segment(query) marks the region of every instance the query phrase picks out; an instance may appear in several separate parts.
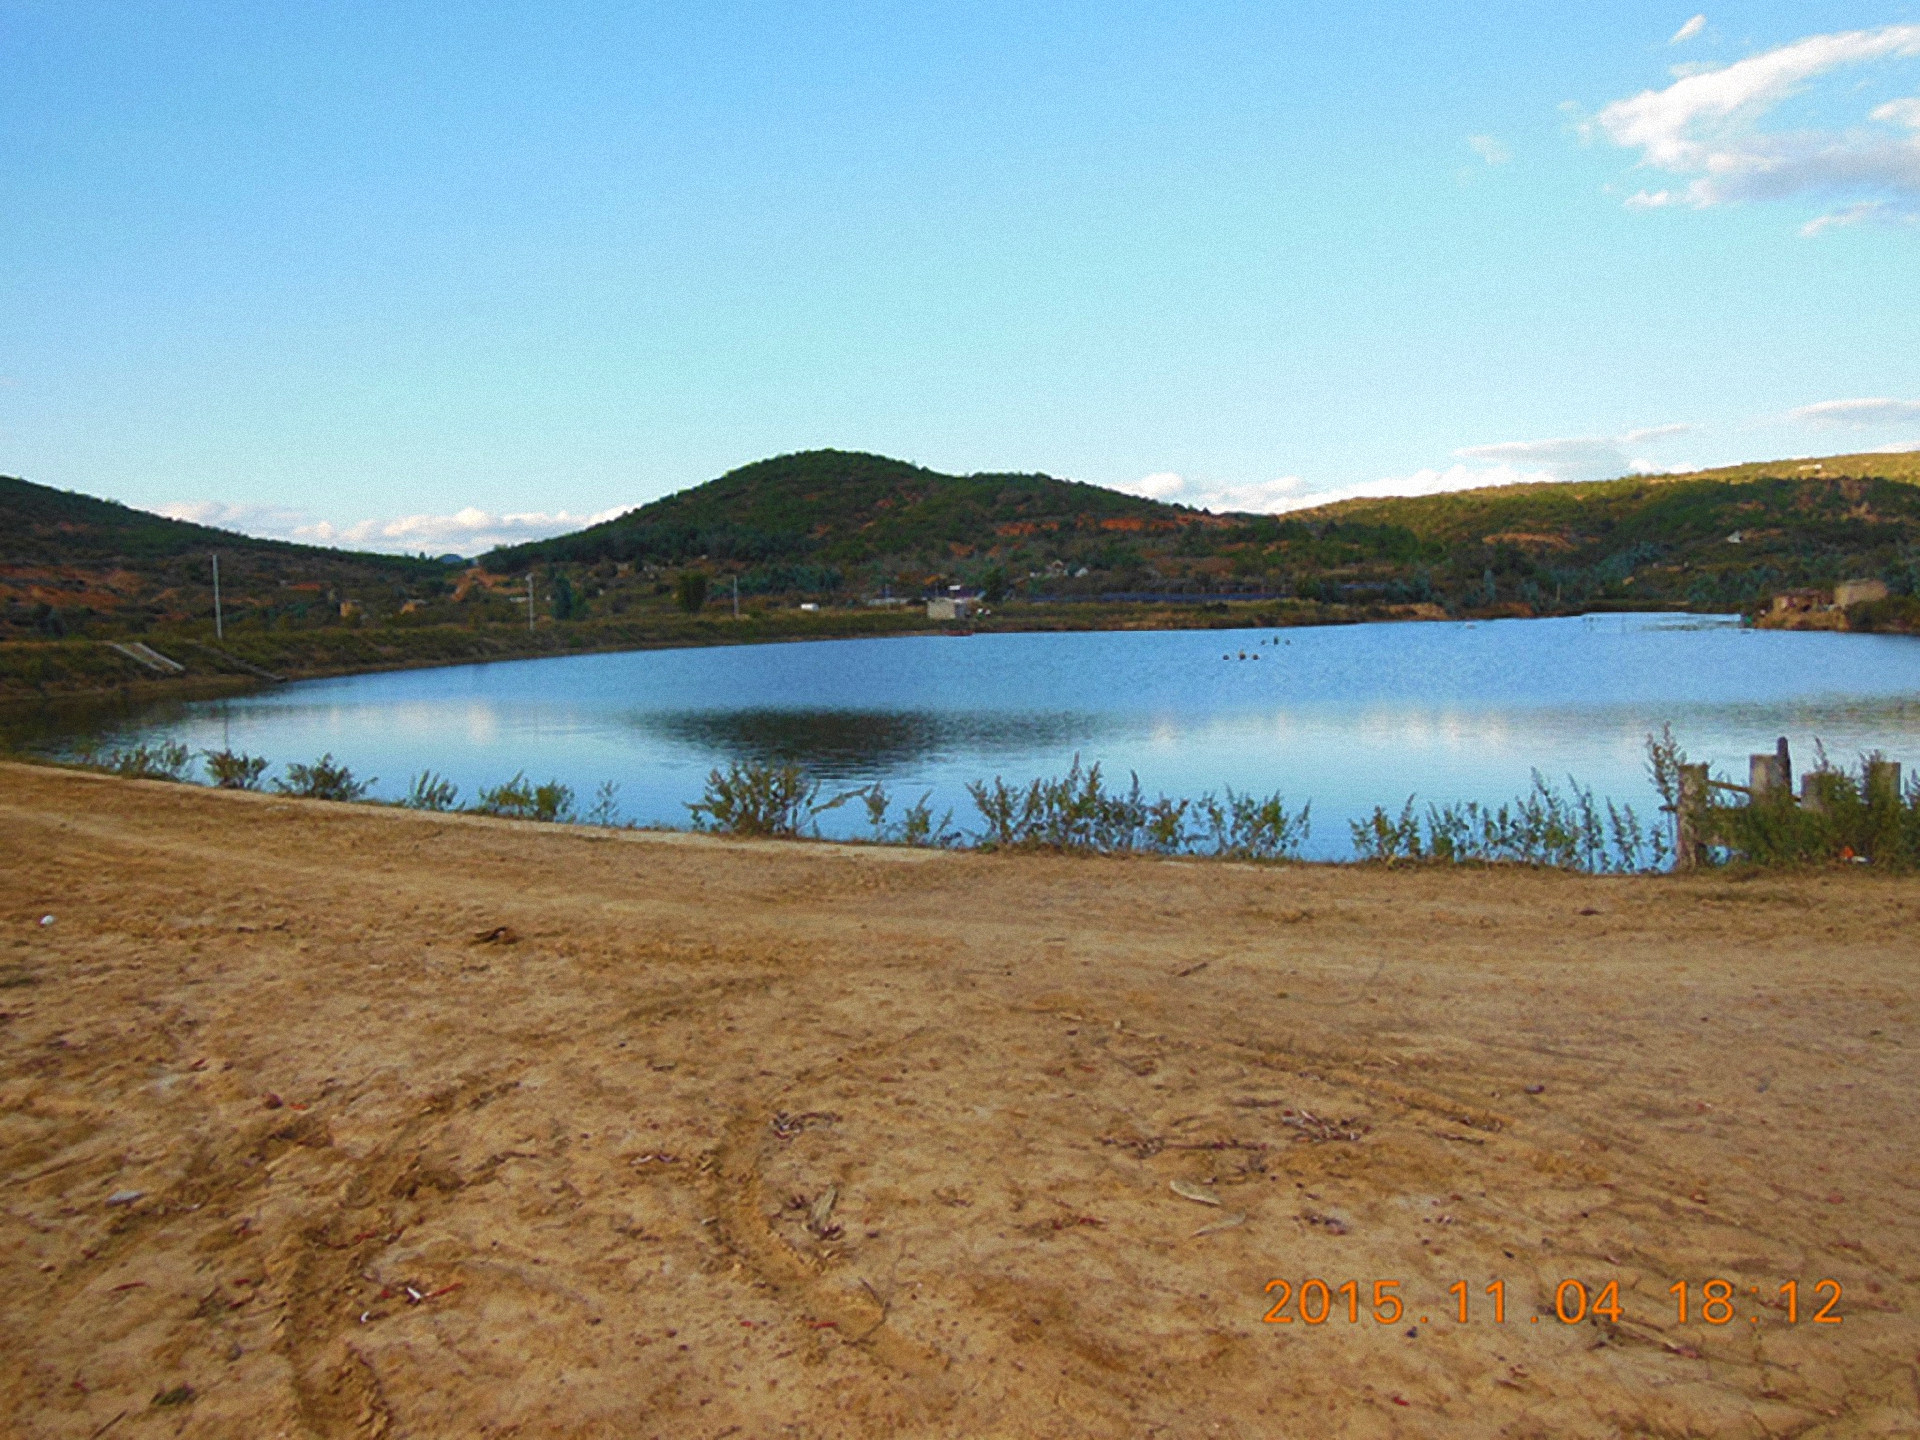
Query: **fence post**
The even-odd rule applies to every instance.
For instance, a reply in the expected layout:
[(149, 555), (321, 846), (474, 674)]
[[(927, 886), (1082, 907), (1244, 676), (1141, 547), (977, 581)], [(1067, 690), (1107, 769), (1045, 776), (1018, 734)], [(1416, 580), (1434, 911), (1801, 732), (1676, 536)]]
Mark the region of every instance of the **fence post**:
[(1870, 760), (1866, 767), (1866, 788), (1869, 805), (1877, 801), (1899, 805), (1901, 798), (1901, 766), (1899, 762), (1880, 760)]
[(1761, 803), (1778, 791), (1784, 790), (1788, 799), (1791, 799), (1790, 782), (1785, 775), (1781, 756), (1777, 753), (1752, 753), (1749, 762), (1749, 788), (1751, 800), (1755, 803)]
[(1692, 870), (1698, 865), (1700, 856), (1699, 818), (1708, 801), (1708, 765), (1682, 765), (1679, 770), (1679, 790), (1676, 811), (1676, 870)]

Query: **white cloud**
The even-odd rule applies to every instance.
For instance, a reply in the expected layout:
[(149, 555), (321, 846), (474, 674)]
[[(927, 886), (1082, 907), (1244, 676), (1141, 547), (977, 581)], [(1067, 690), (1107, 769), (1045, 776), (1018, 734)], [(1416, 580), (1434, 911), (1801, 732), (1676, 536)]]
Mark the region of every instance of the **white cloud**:
[(1490, 167), (1509, 163), (1513, 157), (1508, 147), (1495, 137), (1490, 135), (1476, 135), (1469, 138), (1467, 143)]
[(1208, 484), (1191, 480), (1175, 472), (1158, 472), (1134, 481), (1117, 483), (1114, 487), (1122, 492), (1160, 501), (1180, 504), (1217, 513), (1275, 513), (1319, 501), (1299, 499), (1306, 491), (1305, 482), (1298, 477), (1288, 476), (1266, 481), (1235, 485)]
[(1471, 489), (1527, 483), (1552, 483), (1562, 478), (1546, 470), (1525, 470), (1510, 464), (1478, 466), (1455, 464), (1444, 469), (1424, 468), (1408, 475), (1394, 476), (1334, 489), (1301, 494), (1291, 503), (1281, 508), (1288, 510), (1316, 507), (1350, 499), (1422, 496)]
[(1883, 398), (1863, 398), (1826, 401), (1804, 406), (1789, 412), (1788, 418), (1793, 421), (1827, 427), (1863, 428), (1920, 422), (1920, 401)]
[(1521, 442), (1510, 442), (1464, 448), (1454, 453), (1458, 459), (1491, 462), (1500, 466), (1526, 467), (1547, 480), (1573, 480), (1603, 478), (1620, 475), (1632, 468), (1632, 462), (1621, 448), (1621, 439), (1581, 437)]
[(1866, 224), (1883, 224), (1901, 226), (1920, 224), (1920, 211), (1907, 210), (1877, 199), (1857, 202), (1814, 218), (1800, 227), (1799, 234), (1804, 237), (1814, 237), (1829, 229)]
[(1116, 487), (1126, 493), (1155, 500), (1184, 503), (1180, 498), (1188, 489), (1187, 479), (1175, 472), (1157, 472), (1134, 482), (1123, 483)]
[(1532, 475), (1554, 482), (1612, 478), (1631, 473), (1658, 473), (1663, 467), (1632, 455), (1627, 448), (1691, 432), (1693, 426), (1680, 422), (1631, 430), (1615, 437), (1580, 437), (1504, 443), (1470, 447), (1454, 452), (1458, 459), (1494, 462), (1499, 465), (1531, 468)]
[(620, 507), (588, 515), (575, 515), (565, 511), (493, 514), (472, 505), (445, 515), (423, 513), (387, 519), (367, 519), (339, 525), (287, 507), (238, 505), (204, 501), (172, 503), (155, 507), (158, 514), (257, 536), (341, 548), (399, 553), (450, 552), (473, 555), (496, 546), (547, 538), (616, 517), (630, 507)]
[(1689, 432), (1695, 427), (1685, 423), (1671, 423), (1662, 425), (1629, 431), (1619, 438), (1625, 444), (1637, 444), (1645, 441), (1670, 437)]
[(1704, 29), (1707, 23), (1705, 14), (1696, 14), (1679, 28), (1667, 43), (1671, 46), (1679, 45), (1699, 35)]
[(1697, 208), (1800, 196), (1878, 200), (1883, 208), (1904, 212), (1920, 208), (1920, 99), (1901, 99), (1878, 106), (1845, 130), (1767, 129), (1761, 124), (1767, 113), (1830, 71), (1877, 61), (1920, 56), (1920, 24), (1809, 36), (1729, 65), (1685, 74), (1671, 85), (1611, 103), (1582, 128), (1589, 137), (1597, 133), (1621, 147), (1640, 151), (1640, 165), (1687, 180), (1683, 189), (1642, 190), (1626, 202), (1633, 209), (1683, 205)]
[(1905, 98), (1881, 105), (1870, 112), (1870, 118), (1887, 123), (1904, 125), (1920, 131), (1920, 98)]
[(1624, 447), (1671, 437), (1692, 430), (1687, 424), (1667, 424), (1628, 432), (1618, 437), (1587, 437), (1504, 443), (1464, 448), (1454, 453), (1459, 463), (1332, 489), (1311, 489), (1297, 475), (1246, 485), (1210, 485), (1190, 480), (1175, 472), (1159, 472), (1114, 488), (1148, 498), (1180, 503), (1217, 513), (1280, 513), (1352, 499), (1414, 496), (1521, 483), (1558, 483), (1575, 480), (1611, 478), (1630, 473), (1657, 473), (1661, 468), (1647, 460), (1631, 458)]

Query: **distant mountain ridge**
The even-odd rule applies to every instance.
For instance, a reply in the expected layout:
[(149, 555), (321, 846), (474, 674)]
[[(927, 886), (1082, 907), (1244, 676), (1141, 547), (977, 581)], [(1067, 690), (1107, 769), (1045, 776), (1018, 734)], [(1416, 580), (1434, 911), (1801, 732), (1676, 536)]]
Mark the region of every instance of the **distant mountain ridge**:
[(782, 596), (853, 602), (962, 584), (1017, 600), (1054, 602), (1120, 596), (1213, 601), (1249, 597), (1336, 607), (1327, 618), (1422, 614), (1544, 614), (1608, 607), (1754, 611), (1782, 588), (1827, 587), (1844, 578), (1881, 578), (1897, 598), (1920, 592), (1920, 453), (1876, 453), (1762, 462), (1698, 472), (1589, 482), (1524, 484), (1419, 497), (1350, 500), (1283, 515), (1216, 515), (1041, 474), (949, 475), (883, 456), (822, 449), (762, 460), (569, 535), (494, 551), (464, 577), (437, 562), (257, 539), (15, 479), (0, 478), (0, 638), (110, 638), (212, 622), (211, 553), (220, 553), (225, 624), (286, 631), (334, 627), (525, 624), (529, 573), (539, 576), (532, 604), (540, 623), (632, 619), (671, 610), (669, 571), (697, 568), (762, 607)]

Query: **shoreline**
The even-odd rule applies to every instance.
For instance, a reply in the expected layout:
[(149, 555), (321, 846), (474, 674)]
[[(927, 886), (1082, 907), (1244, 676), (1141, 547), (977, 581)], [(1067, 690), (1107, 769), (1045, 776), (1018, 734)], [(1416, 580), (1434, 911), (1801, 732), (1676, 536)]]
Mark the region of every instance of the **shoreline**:
[(1450, 616), (1435, 605), (1344, 606), (1308, 601), (1222, 599), (1176, 604), (1103, 603), (1096, 599), (1014, 604), (960, 629), (913, 612), (879, 611), (766, 612), (738, 617), (709, 615), (678, 617), (662, 622), (585, 621), (574, 624), (548, 622), (532, 634), (508, 625), (481, 629), (451, 626), (235, 633), (216, 647), (210, 633), (132, 635), (185, 667), (183, 674), (161, 677), (111, 648), (115, 641), (85, 639), (0, 642), (0, 714), (58, 702), (139, 704), (166, 699), (188, 700), (251, 692), (275, 683), (257, 672), (270, 669), (287, 682), (561, 656), (809, 641), (979, 634), (1328, 628), (1377, 623), (1427, 623), (1566, 618), (1587, 614), (1667, 613), (1670, 604), (1625, 605), (1539, 613), (1514, 605)]

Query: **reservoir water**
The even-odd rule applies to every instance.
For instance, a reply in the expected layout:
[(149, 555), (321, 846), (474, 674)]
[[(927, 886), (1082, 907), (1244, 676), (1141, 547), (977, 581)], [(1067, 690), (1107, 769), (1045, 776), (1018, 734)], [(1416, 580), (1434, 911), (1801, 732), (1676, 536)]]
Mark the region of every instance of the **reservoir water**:
[[(1610, 615), (1564, 619), (1368, 625), (1311, 629), (946, 636), (653, 651), (507, 662), (296, 683), (226, 700), (162, 703), (41, 733), (33, 748), (59, 752), (86, 737), (113, 745), (162, 738), (265, 755), (279, 768), (329, 752), (395, 799), (415, 773), (430, 768), (460, 784), (462, 800), (519, 772), (572, 785), (584, 809), (601, 781), (616, 783), (621, 820), (682, 827), (710, 769), (736, 759), (796, 762), (834, 788), (879, 781), (906, 802), (931, 791), (936, 814), (950, 806), (960, 829), (977, 828), (965, 783), (998, 775), (1014, 782), (1064, 772), (1076, 755), (1123, 784), (1136, 771), (1147, 791), (1189, 796), (1230, 787), (1313, 803), (1309, 856), (1350, 856), (1349, 820), (1407, 800), (1501, 802), (1527, 789), (1533, 769), (1653, 813), (1657, 802), (1645, 775), (1645, 737), (1667, 723), (1692, 757), (1744, 781), (1746, 755), (1789, 736), (1799, 768), (1811, 764), (1817, 739), (1840, 764), (1876, 750), (1913, 768), (1920, 759), (1920, 641), (1905, 637), (1749, 630), (1730, 617)], [(822, 817), (824, 834), (862, 834), (863, 812), (851, 805)]]

